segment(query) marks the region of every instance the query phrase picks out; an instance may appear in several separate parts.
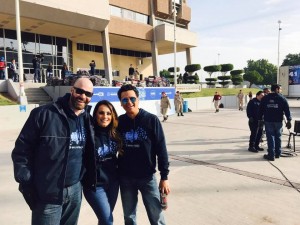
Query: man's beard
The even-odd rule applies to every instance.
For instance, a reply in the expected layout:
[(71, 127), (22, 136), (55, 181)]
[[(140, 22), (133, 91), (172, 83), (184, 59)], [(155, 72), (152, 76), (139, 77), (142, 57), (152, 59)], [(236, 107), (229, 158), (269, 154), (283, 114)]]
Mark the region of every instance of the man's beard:
[[(81, 110), (84, 109), (87, 104), (86, 101), (85, 101), (80, 97), (74, 97), (72, 94), (71, 96), (71, 104), (73, 108), (77, 110)], [(81, 100), (83, 102), (79, 103), (77, 102), (77, 99)]]

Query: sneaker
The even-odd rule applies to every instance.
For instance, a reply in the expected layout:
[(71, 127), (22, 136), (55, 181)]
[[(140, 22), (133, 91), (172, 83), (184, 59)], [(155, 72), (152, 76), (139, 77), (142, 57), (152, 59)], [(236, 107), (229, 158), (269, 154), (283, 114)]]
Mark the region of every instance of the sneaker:
[(264, 151), (264, 149), (259, 147), (260, 146), (255, 147), (255, 149), (259, 151)]
[(276, 159), (280, 158), (281, 155), (275, 155), (275, 158), (278, 158)]
[(248, 151), (257, 153), (259, 151), (253, 147), (250, 147), (249, 146)]
[(266, 154), (262, 157), (265, 159), (269, 161), (274, 161), (275, 160), (274, 157), (271, 157), (267, 154)]

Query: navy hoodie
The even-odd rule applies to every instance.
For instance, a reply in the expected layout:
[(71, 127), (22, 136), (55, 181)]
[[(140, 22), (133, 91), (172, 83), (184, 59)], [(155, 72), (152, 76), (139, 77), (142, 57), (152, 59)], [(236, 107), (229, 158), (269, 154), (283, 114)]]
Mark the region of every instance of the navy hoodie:
[(168, 180), (169, 164), (164, 133), (158, 117), (140, 108), (138, 114), (133, 120), (125, 114), (119, 116), (119, 122), (118, 129), (123, 139), (123, 148), (124, 152), (118, 159), (119, 171), (120, 175), (135, 178), (146, 178), (152, 176), (156, 171), (156, 156), (158, 160), (158, 169), (160, 172), (162, 180)]

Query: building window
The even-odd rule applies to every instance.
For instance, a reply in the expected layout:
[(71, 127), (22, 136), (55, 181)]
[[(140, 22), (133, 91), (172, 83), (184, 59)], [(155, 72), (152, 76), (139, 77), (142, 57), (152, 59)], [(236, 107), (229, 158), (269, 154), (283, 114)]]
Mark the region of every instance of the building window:
[[(150, 57), (152, 56), (151, 53), (145, 52), (134, 51), (130, 50), (114, 48), (110, 48), (110, 53), (116, 55), (121, 55), (125, 56), (136, 57), (140, 58), (141, 57)], [(77, 50), (80, 51), (94, 52), (103, 53), (103, 50), (102, 46), (91, 45), (87, 44), (77, 43)]]
[(110, 6), (110, 9), (111, 15), (126, 19), (132, 20), (138, 22), (145, 24), (149, 24), (149, 16), (126, 9), (124, 9), (114, 6)]

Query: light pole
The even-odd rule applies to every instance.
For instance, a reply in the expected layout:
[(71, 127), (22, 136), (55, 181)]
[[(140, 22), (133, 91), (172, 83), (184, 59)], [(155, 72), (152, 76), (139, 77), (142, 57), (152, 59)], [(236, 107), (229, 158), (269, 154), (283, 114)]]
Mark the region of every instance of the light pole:
[(15, 0), (16, 21), (16, 28), (18, 47), (18, 58), (19, 76), (19, 89), (20, 87), (19, 96), (19, 101), (20, 105), (24, 105), (27, 104), (27, 98), (25, 94), (24, 88), (23, 69), (23, 61), (22, 52), (21, 37), (20, 18), (20, 10), (19, 1), (21, 0)]
[(176, 44), (176, 9), (175, 0), (173, 0), (173, 11), (174, 27), (174, 85), (176, 89), (177, 81), (177, 74), (176, 59), (176, 51), (177, 53)]
[(220, 53), (218, 53), (218, 64), (219, 66), (219, 61)]
[(280, 54), (280, 31), (282, 30), (281, 25), (281, 20), (278, 20), (278, 26), (279, 24), (278, 33), (278, 54), (277, 69), (277, 83), (279, 83), (279, 70)]

